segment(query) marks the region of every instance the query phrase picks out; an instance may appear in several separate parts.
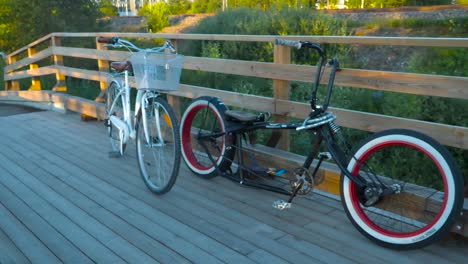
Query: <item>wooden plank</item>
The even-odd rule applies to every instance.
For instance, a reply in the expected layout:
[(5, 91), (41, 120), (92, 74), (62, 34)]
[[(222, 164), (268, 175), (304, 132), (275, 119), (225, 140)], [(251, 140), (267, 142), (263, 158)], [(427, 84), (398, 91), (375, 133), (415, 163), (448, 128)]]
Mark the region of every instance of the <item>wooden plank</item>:
[[(273, 79), (273, 98), (277, 99), (286, 100), (290, 100), (290, 86), (289, 81), (281, 80), (277, 79)], [(270, 138), (270, 144), (276, 146), (280, 149), (285, 150), (289, 150), (290, 146), (289, 135), (290, 134), (288, 130), (275, 130)], [(275, 45), (273, 50), (274, 54), (274, 58), (273, 59), (275, 64), (289, 64), (291, 61), (291, 48), (287, 46), (283, 46)], [(290, 117), (283, 115), (274, 115), (272, 119), (276, 122), (282, 123), (289, 122)]]
[[(336, 123), (341, 126), (366, 131), (375, 132), (392, 128), (405, 128), (417, 130), (430, 136), (445, 145), (464, 149), (468, 149), (468, 128), (459, 126), (455, 126), (403, 118), (394, 117), (331, 107), (328, 109), (336, 114), (337, 118)], [(178, 91), (170, 93), (175, 95), (193, 98), (204, 95), (210, 95), (222, 98), (225, 104), (251, 110), (287, 115), (291, 117), (302, 118), (306, 118), (310, 111), (310, 106), (304, 103), (281, 100), (275, 100), (271, 98), (241, 94), (210, 89), (195, 86), (181, 85)]]
[(286, 244), (292, 244), (302, 252), (309, 254), (313, 250), (314, 254), (313, 254), (316, 259), (325, 263), (354, 263), (354, 261), (343, 256), (338, 255), (334, 254), (328, 250), (319, 246), (306, 241), (301, 240), (297, 239), (290, 235), (287, 235), (279, 241)]
[(54, 66), (43, 66), (45, 67), (41, 67), (34, 69), (24, 70), (20, 71), (12, 72), (9, 73), (4, 75), (4, 79), (5, 81), (9, 81), (21, 79), (34, 77), (46, 75), (55, 74), (56, 72), (56, 67)]
[(276, 263), (280, 264), (285, 263), (283, 264), (290, 263), (265, 251), (260, 249), (261, 250), (257, 250), (249, 254), (248, 257), (258, 263)]
[(8, 169), (13, 175), (21, 175), (21, 179), (23, 183), (31, 188), (34, 188), (35, 192), (40, 195), (47, 201), (52, 204), (67, 217), (72, 219), (85, 230), (98, 239), (113, 251), (115, 252), (119, 252), (120, 257), (126, 261), (133, 262), (154, 262), (154, 260), (136, 248), (128, 242), (103, 225), (71, 202), (59, 195), (46, 185), (38, 180), (23, 169), (12, 164)]
[(177, 91), (172, 92), (168, 92), (168, 94), (186, 97), (187, 98), (196, 98), (202, 96), (214, 96), (222, 99), (225, 104), (238, 107), (243, 109), (247, 109), (260, 111), (265, 112), (275, 113), (275, 103), (273, 99), (266, 97), (251, 95), (213, 89), (196, 86), (189, 85), (185, 85), (181, 84)]
[[(198, 240), (199, 236), (179, 223), (178, 225), (174, 219), (167, 219), (167, 216), (162, 215), (148, 208), (140, 202), (134, 203), (128, 208), (141, 208), (140, 215), (142, 211), (149, 219), (159, 219), (155, 222), (146, 226), (140, 226), (144, 222), (139, 222), (135, 217), (122, 215), (125, 218), (130, 218), (130, 220), (136, 224), (143, 230), (155, 237), (160, 237), (167, 232), (166, 229), (177, 233), (177, 235), (190, 240)], [(181, 254), (189, 255), (191, 260), (195, 261), (198, 259), (202, 259), (207, 262), (219, 262), (219, 261), (197, 249), (193, 245), (200, 247), (199, 243), (195, 242), (192, 245), (188, 244), (182, 240), (174, 241), (173, 235), (166, 235), (166, 239), (163, 239), (164, 243), (174, 247), (178, 247)], [(206, 239), (203, 239), (204, 243), (201, 247), (205, 247), (214, 255), (225, 254), (220, 257), (220, 259), (229, 259), (233, 262), (238, 263), (239, 260), (245, 262), (247, 260), (233, 254), (226, 254), (225, 252), (227, 248), (222, 249), (215, 244), (210, 245)], [(117, 190), (107, 188), (103, 187), (102, 183), (94, 182), (92, 186), (100, 186), (102, 191), (106, 193), (114, 193), (120, 197), (123, 195)], [(67, 167), (70, 175), (70, 169), (78, 170), (78, 168), (71, 163)], [(165, 223), (165, 228), (156, 228), (155, 224), (160, 222)], [(145, 188), (147, 196), (152, 194), (148, 192), (139, 178), (138, 181), (142, 188)], [(79, 175), (86, 175), (86, 172), (80, 171)], [(132, 201), (132, 198), (128, 197), (126, 201)], [(53, 158), (54, 155), (48, 155), (48, 158)], [(148, 196), (143, 199), (148, 201)], [(96, 172), (95, 167), (91, 171)], [(51, 162), (56, 162), (55, 159)]]
[[(183, 221), (182, 222), (189, 224), (191, 227), (208, 234), (212, 237), (223, 242), (226, 245), (246, 254), (255, 249), (255, 245), (244, 242), (241, 240), (226, 232), (222, 229), (212, 225), (203, 220), (197, 221), (195, 217), (189, 215), (179, 214), (184, 210), (174, 210), (172, 205), (165, 205), (166, 211), (174, 212), (178, 218), (182, 217)], [(86, 150), (85, 153), (74, 153), (78, 156), (84, 156), (88, 157), (92, 160), (98, 160), (96, 153), (105, 153), (109, 150), (107, 145), (102, 145), (105, 146), (93, 151), (81, 148), (80, 149)], [(124, 176), (123, 178), (127, 180), (130, 178), (126, 175), (133, 175), (135, 172), (134, 161), (132, 161), (128, 168), (122, 168), (122, 165), (117, 172), (116, 170), (117, 177), (120, 172)], [(78, 164), (89, 171), (96, 171), (95, 165), (88, 164), (85, 160)], [(108, 161), (101, 165), (100, 163), (101, 171), (104, 166), (104, 170), (111, 170), (112, 166)], [(103, 132), (96, 135), (90, 135), (91, 138), (97, 138), (105, 136)], [(136, 178), (137, 185), (145, 188), (139, 178)], [(78, 141), (77, 140), (76, 145), (82, 145), (86, 143)], [(58, 146), (63, 146), (62, 142), (57, 142)], [(121, 161), (116, 164), (123, 165)], [(65, 129), (71, 129), (68, 125)], [(67, 139), (63, 140), (67, 142)], [(132, 152), (128, 154), (134, 154)], [(187, 200), (188, 203), (191, 200)]]
[[(5, 234), (1, 228), (0, 229), (0, 263), (28, 263), (30, 262), (26, 257), (18, 248), (10, 238)], [(0, 205), (1, 207), (1, 202)]]
[[(335, 80), (335, 85), (403, 93), (444, 97), (468, 99), (468, 89), (466, 89), (467, 77), (442, 76), (438, 75), (406, 73), (342, 68), (337, 72)], [(287, 64), (283, 65), (274, 63), (245, 61), (224, 59), (205, 58), (185, 56), (183, 68), (192, 70), (212, 72), (264, 78), (312, 83), (317, 66)], [(328, 83), (329, 70), (325, 72), (321, 80), (322, 85)]]
[(105, 107), (104, 103), (93, 101), (76, 96), (69, 95), (60, 93), (51, 94), (51, 100), (55, 103), (59, 102), (62, 103), (64, 108), (72, 111), (94, 117), (99, 118), (102, 120), (106, 118)]
[[(296, 215), (296, 211), (301, 209), (306, 203), (305, 199), (296, 199), (293, 210), (286, 211), (275, 213), (268, 212), (272, 210), (270, 205), (272, 200), (272, 195), (260, 195), (264, 192), (249, 188), (236, 187), (235, 183), (230, 182), (223, 179), (215, 179), (209, 182), (194, 178), (193, 180), (203, 183), (203, 187), (198, 190), (205, 195), (210, 190), (221, 190), (223, 197), (231, 197), (238, 199), (237, 197), (248, 197), (242, 206), (236, 206), (236, 202), (219, 200), (224, 204), (235, 207), (238, 210), (245, 212), (247, 206), (254, 206), (252, 214), (256, 217), (261, 217), (263, 211), (268, 213), (262, 221), (273, 226), (271, 222), (277, 217), (281, 219), (276, 225), (287, 225), (283, 227), (289, 234), (293, 235), (298, 239), (304, 240), (331, 251), (340, 256), (362, 262), (361, 256), (355, 254), (359, 252), (366, 252), (370, 262), (372, 257), (377, 257), (383, 261), (397, 257), (411, 263), (416, 259), (429, 261), (432, 255), (419, 252), (417, 256), (412, 255), (399, 252), (394, 252), (373, 244), (356, 231), (344, 216), (343, 214), (340, 222), (336, 217), (331, 218), (323, 215), (320, 217), (313, 217), (309, 214), (306, 215), (310, 220), (306, 230), (301, 226), (297, 227), (297, 232), (293, 232), (292, 225), (297, 218), (306, 217), (305, 215)], [(308, 209), (312, 212), (320, 207), (320, 204), (314, 201), (314, 195), (308, 203), (313, 202)], [(316, 256), (315, 252), (312, 247), (308, 253)], [(379, 260), (375, 259), (371, 261), (379, 262)], [(349, 234), (348, 228), (353, 234)], [(296, 244), (293, 248), (297, 249)]]
[[(67, 122), (68, 118), (56, 120), (52, 117), (58, 115), (54, 113), (40, 113), (44, 120), (51, 120), (51, 123), (33, 122), (27, 124), (19, 124), (25, 129), (29, 127), (30, 133), (35, 130), (34, 123), (42, 126), (38, 136), (38, 140), (28, 140), (29, 144), (36, 144), (36, 141), (42, 142), (43, 146), (49, 148), (55, 153), (57, 148), (65, 150), (76, 149), (67, 160), (75, 164), (79, 161), (80, 167), (89, 162), (93, 164), (87, 167), (86, 171), (105, 171), (112, 172), (107, 176), (98, 176), (112, 182), (119, 178), (118, 184), (119, 188), (135, 189), (131, 193), (144, 200), (153, 208), (163, 208), (169, 214), (186, 215), (177, 204), (189, 198), (197, 198), (193, 195), (185, 196), (181, 194), (196, 192), (199, 198), (192, 210), (218, 210), (222, 213), (223, 207), (239, 210), (246, 215), (254, 217), (268, 225), (289, 232), (296, 230), (294, 237), (309, 243), (315, 242), (325, 248), (334, 247), (340, 251), (335, 253), (343, 257), (351, 256), (350, 260), (361, 261), (359, 254), (349, 254), (342, 252), (351, 246), (355, 253), (361, 252), (364, 258), (369, 254), (382, 254), (380, 258), (368, 258), (369, 261), (378, 262), (385, 262), (396, 257), (407, 263), (429, 259), (432, 253), (417, 251), (418, 256), (407, 252), (389, 254), (390, 251), (376, 246), (375, 253), (373, 245), (367, 249), (369, 242), (355, 231), (355, 235), (337, 239), (343, 242), (336, 243), (336, 241), (328, 242), (328, 236), (344, 235), (340, 232), (330, 232), (333, 230), (323, 226), (332, 218), (323, 218), (321, 223), (313, 225), (314, 218), (312, 218), (308, 231), (298, 225), (300, 221), (295, 220), (296, 217), (304, 217), (309, 212), (302, 210), (300, 215), (292, 211), (284, 212), (271, 211), (270, 206), (272, 199), (272, 195), (267, 193), (251, 189), (237, 187), (236, 185), (223, 179), (215, 179), (211, 181), (203, 181), (192, 176), (183, 174), (173, 190), (168, 195), (174, 194), (179, 200), (174, 201), (173, 196), (168, 196), (147, 199), (143, 191), (145, 187), (137, 176), (129, 178), (130, 173), (137, 170), (133, 161), (134, 153), (130, 152), (132, 160), (124, 159), (114, 161), (110, 160), (101, 165), (99, 161), (88, 154), (104, 152), (103, 157), (106, 151), (106, 144), (96, 144), (95, 148), (87, 147), (96, 139), (100, 142), (105, 142), (105, 135), (99, 137), (106, 129), (99, 124), (76, 124), (76, 122)], [(49, 131), (53, 134), (62, 130), (71, 132), (61, 133), (68, 136), (63, 138), (60, 136), (61, 141), (51, 139), (43, 141), (49, 137), (44, 132)], [(125, 170), (109, 171), (104, 165), (110, 162), (125, 164)], [(272, 255), (283, 252), (285, 248), (276, 251), (271, 245), (261, 244), (262, 250)], [(213, 220), (186, 216), (184, 220), (196, 226), (201, 220), (215, 221)], [(86, 134), (77, 131), (83, 130), (82, 126), (89, 127), (95, 126), (99, 131)], [(233, 220), (238, 218), (233, 210), (226, 210), (226, 216)], [(107, 194), (115, 199), (119, 199), (120, 194)], [(78, 132), (81, 136), (77, 137), (71, 136), (72, 131)], [(310, 211), (319, 205), (312, 204), (308, 207)], [(305, 204), (305, 200), (298, 200), (296, 205)], [(243, 210), (248, 207), (252, 208), (252, 212)], [(256, 214), (264, 214), (264, 219), (260, 218)], [(74, 148), (82, 144), (86, 147)], [(209, 202), (199, 201), (208, 198)], [(301, 209), (295, 205), (294, 210)], [(313, 249), (308, 253), (314, 255)], [(314, 229), (325, 229), (319, 232)], [(73, 145), (65, 145), (66, 141)], [(436, 257), (435, 261), (443, 261)], [(450, 249), (445, 253), (450, 255)], [(291, 229), (291, 225), (298, 227)], [(279, 244), (285, 245), (287, 243), (283, 242)], [(97, 170), (98, 166), (104, 166)], [(348, 224), (347, 228), (353, 228)], [(59, 153), (57, 155), (67, 156)], [(308, 247), (304, 246), (302, 250)]]
[(133, 33), (107, 32), (105, 33), (54, 33), (53, 36), (74, 37), (95, 37), (97, 36), (131, 38), (167, 39), (186, 40), (205, 40), (228, 41), (267, 42), (272, 42), (278, 38), (293, 40), (301, 40), (322, 43), (353, 44), (372, 45), (414, 46), (431, 47), (468, 47), (468, 38), (441, 38), (419, 37), (383, 37), (361, 36), (314, 36), (308, 35), (286, 36), (262, 35), (235, 35), (213, 34), (161, 34)]
[(87, 59), (100, 60), (118, 61), (127, 60), (131, 54), (131, 53), (127, 51), (107, 50), (92, 49), (86, 48), (64, 47), (52, 47), (53, 54), (63, 56)]
[[(404, 93), (410, 94), (423, 95), (463, 99), (468, 99), (468, 89), (466, 89), (467, 77), (444, 76), (440, 75), (420, 74), (380, 71), (351, 69), (343, 68), (336, 73), (335, 85), (346, 86), (376, 90)], [(328, 83), (328, 75), (325, 73), (322, 79), (322, 83)]]
[[(36, 161), (31, 163), (23, 164), (23, 167), (32, 172), (52, 189), (81, 208), (114, 231), (155, 259), (164, 263), (189, 263), (186, 259), (175, 253), (164, 245), (166, 241), (162, 238), (162, 243), (156, 241), (145, 234), (142, 230), (151, 229), (156, 229), (154, 223), (145, 227), (146, 229), (138, 229), (131, 224), (137, 219), (131, 211), (131, 208), (126, 208), (121, 206), (116, 202), (107, 198), (107, 201), (102, 202), (96, 197), (102, 197), (103, 195), (91, 186), (84, 184), (73, 177), (59, 177), (62, 175), (69, 175), (69, 173), (56, 165), (47, 161), (43, 162)], [(20, 159), (25, 158), (17, 153), (10, 153), (13, 159), (17, 158)], [(126, 218), (133, 220), (129, 222), (122, 221)], [(39, 165), (47, 169), (47, 170), (37, 167)], [(110, 211), (117, 212), (116, 216)]]
[[(46, 48), (48, 49), (42, 50), (34, 54), (32, 54), (27, 57), (8, 65), (4, 68), (5, 72), (10, 72), (16, 70), (20, 68), (25, 67), (31, 64), (36, 63), (53, 55), (52, 49), (50, 48)], [(28, 50), (30, 49), (32, 48), (28, 48)]]
[[(52, 89), (53, 91), (66, 92), (67, 90), (65, 76), (62, 74), (56, 73), (56, 83)], [(60, 66), (64, 66), (63, 60), (63, 56), (58, 55), (54, 53), (53, 58), (54, 65)], [(50, 43), (52, 47), (56, 47), (61, 45), (61, 38), (57, 37), (52, 37)]]
[[(8, 179), (4, 179), (3, 184), (10, 186), (15, 186), (14, 190), (8, 189), (1, 184), (0, 185), (0, 196), (4, 206), (8, 207), (11, 213), (19, 220), (62, 262), (69, 262), (92, 263), (92, 261), (77, 248), (72, 244), (61, 234), (44, 220), (41, 216), (34, 212), (32, 208), (22, 201), (21, 199), (29, 199), (24, 196), (31, 196), (35, 200), (42, 200), (29, 189), (23, 187), (21, 183), (16, 180), (14, 176), (9, 174), (2, 168), (0, 168), (0, 173), (3, 175), (8, 177)], [(41, 202), (37, 202), (33, 205), (40, 206)], [(27, 190), (22, 192), (17, 189)], [(18, 196), (15, 194), (12, 192), (17, 192)], [(9, 181), (9, 183), (5, 183), (5, 181)]]
[[(333, 112), (337, 117), (336, 123), (341, 126), (367, 131), (374, 132), (380, 131), (392, 128), (406, 128), (416, 130), (426, 134), (432, 137), (441, 143), (448, 146), (452, 146), (464, 149), (468, 149), (468, 128), (464, 127), (441, 124), (403, 118), (394, 117), (382, 115), (349, 110), (330, 107), (329, 110)], [(278, 100), (276, 101), (278, 113), (288, 113), (291, 117), (305, 118), (310, 111), (310, 105), (303, 103)]]
[[(27, 202), (32, 205), (38, 205), (32, 207), (38, 214), (53, 226), (69, 240), (89, 256), (92, 260), (99, 262), (112, 262), (121, 263), (123, 259), (121, 259), (87, 232), (83, 231), (81, 227), (57, 209), (52, 206), (62, 199), (58, 198), (57, 197), (56, 202), (49, 203), (38, 197), (31, 197), (31, 195), (26, 195), (22, 198), (27, 199)], [(24, 193), (31, 192), (29, 189), (24, 189)], [(32, 161), (32, 156), (28, 158)], [(18, 189), (20, 192), (22, 189)]]
[[(172, 208), (180, 206), (180, 203), (173, 204), (173, 205), (168, 207), (166, 210), (171, 212), (176, 211), (185, 211), (194, 213), (195, 212), (197, 213), (203, 210), (196, 210), (197, 206), (194, 206), (192, 200), (179, 198), (177, 197), (181, 195), (180, 193), (174, 197), (170, 198), (168, 202), (170, 203), (174, 201), (174, 199), (180, 199), (180, 202), (185, 201), (188, 207), (186, 208), (182, 208), (179, 210), (169, 209)], [(258, 238), (253, 234), (249, 234), (249, 232), (244, 233), (243, 231), (242, 236), (252, 236), (250, 239), (256, 239), (253, 241), (257, 241)], [(152, 206), (157, 206), (164, 205), (164, 203), (151, 203)], [(266, 245), (272, 244), (270, 243), (268, 238), (268, 240), (263, 240)], [(124, 188), (129, 188), (129, 187), (128, 183), (123, 183)], [(128, 175), (123, 175), (124, 179), (128, 179)], [(278, 243), (277, 245), (277, 249), (278, 251), (281, 247)], [(291, 258), (294, 259), (298, 260), (298, 256), (295, 256)], [(133, 193), (140, 194), (141, 190)], [(117, 175), (118, 177), (118, 172), (116, 176), (114, 173), (113, 177), (114, 179)], [(146, 199), (148, 198), (144, 198), (143, 193), (141, 199)], [(140, 183), (139, 185), (143, 187), (141, 188), (146, 188)], [(205, 216), (205, 218), (212, 219), (209, 217)], [(234, 232), (238, 232), (237, 228)], [(217, 221), (213, 221), (215, 222), (211, 224), (213, 224)], [(220, 239), (222, 238), (218, 238), (216, 239)]]
[(41, 241), (36, 238), (2, 203), (0, 203), (0, 227), (23, 253), (30, 260), (34, 260), (41, 263), (61, 263), (53, 253), (43, 245)]
[(109, 76), (108, 73), (91, 70), (78, 69), (64, 66), (54, 66), (53, 68), (55, 69), (57, 73), (76, 78), (89, 80), (96, 81), (107, 81)]
[[(468, 92), (465, 87), (468, 77), (441, 76), (426, 74), (417, 74), (367, 70), (347, 69), (340, 69), (336, 77), (335, 84), (337, 85), (413, 94), (439, 96), (443, 97), (468, 99)], [(183, 67), (187, 69), (265, 78), (294, 81), (308, 82), (312, 82), (312, 77), (317, 67), (304, 65), (280, 65), (272, 63), (193, 57), (186, 56)], [(117, 61), (127, 59), (130, 53), (121, 51), (109, 51), (79, 48), (53, 47), (53, 53), (57, 56), (69, 56), (82, 58)], [(85, 71), (78, 69), (62, 67), (62, 73), (72, 77), (88, 79), (98, 81), (104, 81), (101, 79), (95, 79), (97, 74), (90, 71)], [(37, 61), (26, 58), (10, 66), (15, 69), (20, 66), (24, 66)], [(22, 72), (14, 79), (30, 77)], [(328, 74), (325, 73), (322, 83), (328, 82)], [(50, 51), (43, 56), (51, 56)], [(48, 74), (46, 73), (36, 73), (39, 74)], [(12, 78), (13, 74), (8, 76)]]

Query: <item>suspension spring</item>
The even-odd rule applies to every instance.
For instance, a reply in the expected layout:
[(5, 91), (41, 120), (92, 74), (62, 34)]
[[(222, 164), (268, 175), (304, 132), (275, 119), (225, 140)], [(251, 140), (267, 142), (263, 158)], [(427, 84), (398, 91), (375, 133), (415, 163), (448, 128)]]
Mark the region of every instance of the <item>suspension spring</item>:
[(328, 123), (330, 124), (329, 125), (331, 129), (334, 133), (336, 133), (340, 131), (340, 127), (337, 125), (332, 121)]

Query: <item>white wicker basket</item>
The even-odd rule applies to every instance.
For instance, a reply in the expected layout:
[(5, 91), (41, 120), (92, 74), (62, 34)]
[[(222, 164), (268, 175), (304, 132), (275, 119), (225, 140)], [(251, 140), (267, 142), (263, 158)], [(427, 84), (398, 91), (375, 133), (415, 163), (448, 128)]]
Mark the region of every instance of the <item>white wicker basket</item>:
[(138, 52), (133, 54), (130, 58), (132, 65), (137, 89), (173, 90), (177, 90), (180, 80), (183, 57), (182, 55), (157, 52)]

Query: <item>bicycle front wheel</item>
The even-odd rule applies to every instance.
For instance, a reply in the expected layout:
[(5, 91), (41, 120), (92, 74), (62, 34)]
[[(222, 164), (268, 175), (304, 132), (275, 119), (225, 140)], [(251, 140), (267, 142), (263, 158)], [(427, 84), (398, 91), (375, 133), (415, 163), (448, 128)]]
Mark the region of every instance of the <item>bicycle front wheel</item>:
[[(354, 177), (358, 176), (367, 183), (366, 189), (361, 189), (345, 176), (341, 178), (341, 194), (342, 202), (349, 219), (362, 234), (381, 245), (396, 249), (411, 249), (423, 247), (435, 241), (448, 232), (460, 214), (463, 201), (463, 180), (459, 170), (449, 152), (437, 142), (428, 136), (414, 131), (395, 129), (374, 134), (362, 143), (356, 150), (350, 160), (347, 168)], [(379, 186), (385, 186), (382, 193), (377, 192)]]
[(171, 189), (175, 182), (179, 172), (180, 160), (180, 144), (179, 129), (176, 117), (171, 107), (165, 100), (160, 97), (149, 98), (148, 103), (145, 108), (139, 111), (136, 124), (136, 145), (137, 157), (141, 175), (143, 180), (148, 188), (153, 192), (157, 194), (163, 194), (167, 192)]
[(113, 80), (107, 88), (106, 95), (106, 113), (107, 117), (106, 121), (106, 125), (108, 128), (108, 133), (110, 140), (112, 151), (119, 152), (122, 156), (125, 150), (126, 144), (122, 140), (124, 136), (122, 131), (110, 121), (110, 117), (114, 116), (122, 120), (124, 119), (122, 89), (123, 89), (119, 83)]

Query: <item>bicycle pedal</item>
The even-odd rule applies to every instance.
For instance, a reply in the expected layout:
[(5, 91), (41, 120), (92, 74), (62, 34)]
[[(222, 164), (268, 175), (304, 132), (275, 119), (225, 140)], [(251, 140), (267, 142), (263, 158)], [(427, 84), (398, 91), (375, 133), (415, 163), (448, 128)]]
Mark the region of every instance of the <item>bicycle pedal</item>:
[(285, 200), (278, 200), (272, 203), (274, 204), (272, 205), (275, 209), (282, 210), (290, 209), (292, 204), (284, 201)]
[(332, 158), (331, 154), (328, 152), (323, 152), (319, 153), (318, 157), (321, 158), (323, 157), (324, 160), (331, 160)]
[(119, 151), (110, 151), (108, 154), (109, 158), (120, 158), (122, 156)]

